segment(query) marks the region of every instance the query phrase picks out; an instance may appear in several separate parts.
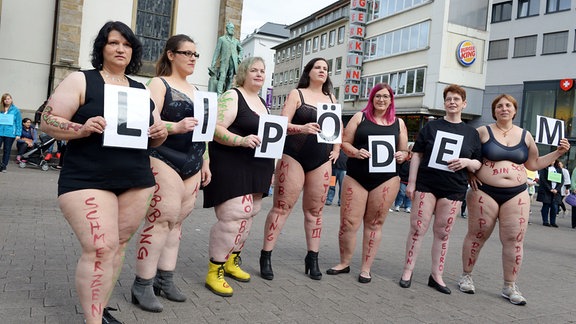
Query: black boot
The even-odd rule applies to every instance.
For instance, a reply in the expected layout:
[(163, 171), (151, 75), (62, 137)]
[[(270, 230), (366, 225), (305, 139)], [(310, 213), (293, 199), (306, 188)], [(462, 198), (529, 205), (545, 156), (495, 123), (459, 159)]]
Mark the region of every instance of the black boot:
[(316, 280), (320, 280), (322, 276), (322, 274), (319, 268), (318, 263), (318, 252), (308, 251), (308, 253), (305, 259), (305, 274), (309, 274), (310, 278)]
[(132, 303), (136, 305), (140, 305), (141, 309), (151, 312), (163, 312), (163, 305), (159, 302), (154, 293), (153, 288), (153, 284), (154, 278), (150, 279), (143, 279), (137, 276), (136, 275), (133, 285), (131, 289), (131, 295)]
[(274, 275), (271, 264), (271, 252), (273, 251), (267, 251), (261, 250), (260, 261), (260, 271), (261, 277), (267, 280), (273, 280), (274, 276)]
[(186, 301), (187, 297), (174, 285), (173, 279), (174, 271), (165, 271), (158, 269), (153, 285), (154, 294), (157, 296), (160, 296), (161, 292), (164, 292), (165, 297), (169, 300), (177, 302), (182, 302)]

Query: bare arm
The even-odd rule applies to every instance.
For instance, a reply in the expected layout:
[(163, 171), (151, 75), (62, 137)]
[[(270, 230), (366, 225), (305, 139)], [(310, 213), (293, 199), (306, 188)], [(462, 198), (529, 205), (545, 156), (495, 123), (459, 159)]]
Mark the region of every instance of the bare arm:
[(260, 140), (257, 135), (252, 134), (243, 137), (228, 130), (228, 127), (233, 123), (236, 118), (238, 110), (238, 94), (233, 90), (228, 90), (219, 97), (218, 102), (218, 113), (216, 127), (214, 136), (214, 140), (222, 145), (231, 146), (238, 146), (254, 148), (260, 144)]
[(550, 165), (557, 159), (569, 151), (570, 145), (567, 139), (561, 139), (560, 144), (555, 151), (549, 153), (543, 156), (539, 156), (539, 152), (535, 142), (531, 134), (527, 132), (526, 140), (529, 150), (528, 160), (525, 162), (524, 166), (530, 170), (539, 170)]
[(321, 131), (319, 123), (308, 123), (304, 125), (299, 125), (291, 123), (293, 117), (296, 111), (301, 104), (299, 95), (297, 89), (291, 90), (283, 107), (281, 115), (288, 117), (287, 135), (302, 134), (316, 134)]
[(41, 130), (54, 138), (61, 140), (68, 140), (86, 137), (93, 133), (102, 133), (106, 125), (103, 116), (98, 116), (88, 119), (85, 124), (81, 124), (70, 121), (81, 105), (84, 104), (84, 95), (86, 88), (86, 81), (83, 73), (79, 72), (74, 72), (64, 79), (56, 89), (50, 98), (42, 114), (41, 121)]

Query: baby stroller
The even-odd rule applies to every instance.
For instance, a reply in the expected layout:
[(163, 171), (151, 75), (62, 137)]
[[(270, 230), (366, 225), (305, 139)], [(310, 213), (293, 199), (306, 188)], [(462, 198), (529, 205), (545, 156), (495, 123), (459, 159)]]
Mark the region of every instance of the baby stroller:
[(19, 164), (19, 168), (25, 168), (28, 164), (33, 166), (40, 167), (43, 171), (47, 171), (50, 167), (48, 163), (45, 158), (49, 151), (55, 141), (55, 139), (46, 134), (40, 134), (38, 142), (34, 143), (33, 147), (21, 156), (21, 160)]

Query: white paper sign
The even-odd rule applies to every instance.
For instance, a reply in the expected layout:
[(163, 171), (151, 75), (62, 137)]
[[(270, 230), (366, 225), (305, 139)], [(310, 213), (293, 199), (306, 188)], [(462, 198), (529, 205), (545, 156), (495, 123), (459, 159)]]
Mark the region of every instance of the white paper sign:
[(537, 115), (537, 122), (536, 135), (535, 142), (539, 144), (549, 145), (554, 146), (558, 146), (562, 138), (564, 138), (564, 121), (562, 120), (547, 117), (543, 116)]
[(106, 126), (103, 136), (103, 146), (120, 147), (140, 149), (146, 149), (148, 145), (148, 131), (150, 120), (150, 95), (148, 90), (114, 85), (104, 84), (104, 117), (106, 121)]
[(396, 161), (394, 157), (395, 149), (395, 135), (373, 135), (368, 137), (368, 147), (371, 155), (369, 159), (369, 173), (391, 173), (396, 172)]
[(255, 149), (255, 157), (262, 158), (267, 158), (278, 159), (282, 157), (286, 136), (288, 120), (286, 116), (268, 115), (262, 115), (259, 119), (258, 136), (261, 140), (261, 145)]
[(437, 131), (430, 159), (427, 167), (429, 167), (446, 171), (455, 172), (448, 168), (448, 161), (459, 158), (464, 138), (462, 135), (450, 133), (442, 131)]
[(194, 129), (192, 139), (193, 142), (203, 142), (212, 141), (216, 125), (217, 109), (217, 93), (213, 92), (195, 91), (194, 108), (194, 117), (198, 120), (198, 124)]
[(341, 114), (342, 109), (340, 104), (330, 103), (319, 103), (317, 106), (317, 123), (320, 125), (321, 131), (317, 136), (318, 143), (341, 144), (342, 129)]

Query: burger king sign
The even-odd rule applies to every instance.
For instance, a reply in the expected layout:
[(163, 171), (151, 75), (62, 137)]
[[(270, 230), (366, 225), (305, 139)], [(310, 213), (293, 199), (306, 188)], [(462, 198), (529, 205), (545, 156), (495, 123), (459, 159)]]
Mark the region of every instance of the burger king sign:
[(476, 48), (474, 44), (469, 40), (465, 40), (460, 42), (457, 48), (456, 55), (458, 62), (462, 65), (466, 67), (471, 65), (475, 62), (477, 54), (476, 53)]

